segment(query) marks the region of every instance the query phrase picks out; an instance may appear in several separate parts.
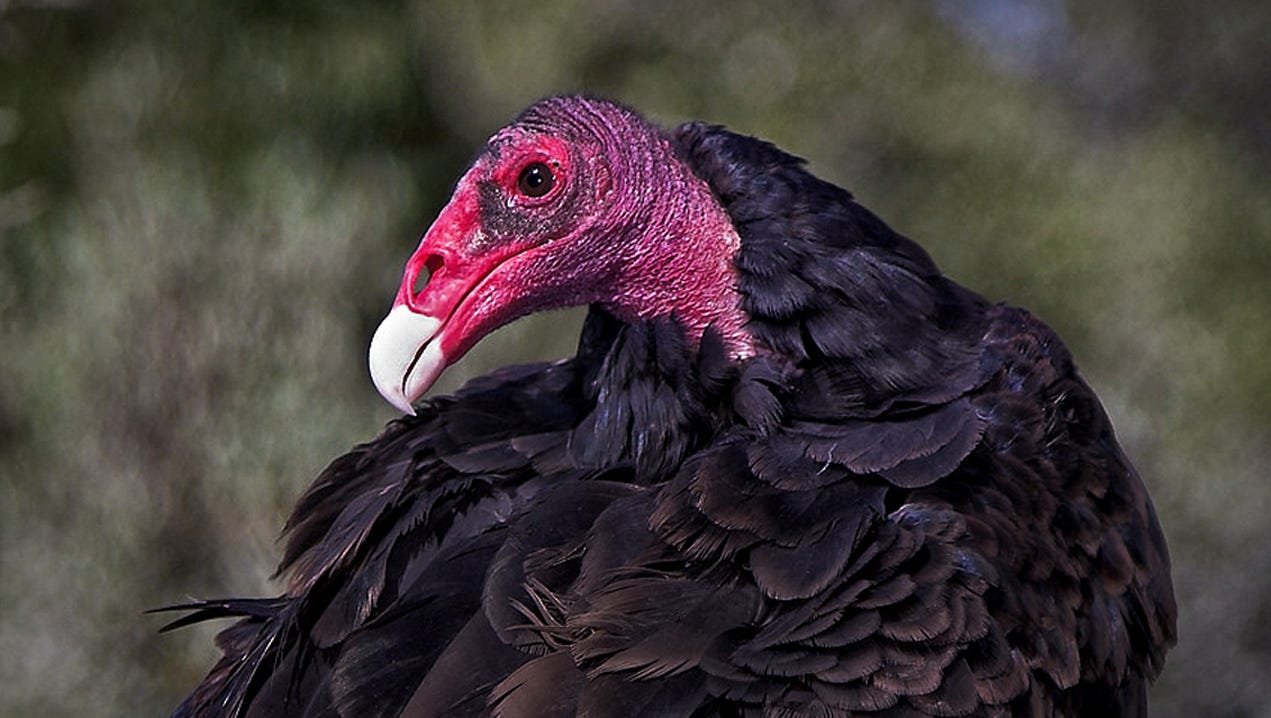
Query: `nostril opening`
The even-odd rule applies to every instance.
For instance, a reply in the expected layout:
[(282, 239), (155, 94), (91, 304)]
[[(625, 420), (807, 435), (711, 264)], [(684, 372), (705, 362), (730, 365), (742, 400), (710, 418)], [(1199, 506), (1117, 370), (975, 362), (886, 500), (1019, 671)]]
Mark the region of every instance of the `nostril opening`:
[(413, 294), (417, 296), (424, 290), (431, 279), (435, 274), (443, 268), (444, 264), (443, 258), (438, 255), (434, 254), (427, 257), (419, 273), (416, 277), (412, 287)]

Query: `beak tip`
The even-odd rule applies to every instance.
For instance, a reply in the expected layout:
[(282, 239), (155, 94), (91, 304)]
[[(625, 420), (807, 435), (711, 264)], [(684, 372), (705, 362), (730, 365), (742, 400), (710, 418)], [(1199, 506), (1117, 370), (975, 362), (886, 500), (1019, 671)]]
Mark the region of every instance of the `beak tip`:
[(368, 362), (372, 381), (383, 398), (406, 415), (416, 415), (411, 402), (423, 394), (444, 367), (444, 360), (436, 343), (432, 341), (442, 322), (436, 318), (415, 313), (402, 304), (393, 308), (377, 328), (369, 347)]
[(394, 407), (406, 415), (415, 416), (416, 412), (410, 398), (408, 398), (402, 389), (398, 388), (387, 392), (382, 390), (380, 392), (384, 399)]

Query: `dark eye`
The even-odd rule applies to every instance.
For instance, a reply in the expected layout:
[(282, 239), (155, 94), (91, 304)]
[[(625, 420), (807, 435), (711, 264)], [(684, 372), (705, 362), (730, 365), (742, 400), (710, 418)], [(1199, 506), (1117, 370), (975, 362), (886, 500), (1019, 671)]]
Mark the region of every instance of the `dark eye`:
[(535, 162), (526, 166), (521, 172), (517, 181), (518, 192), (528, 197), (535, 198), (544, 196), (551, 190), (555, 182), (555, 178), (551, 168), (545, 162)]

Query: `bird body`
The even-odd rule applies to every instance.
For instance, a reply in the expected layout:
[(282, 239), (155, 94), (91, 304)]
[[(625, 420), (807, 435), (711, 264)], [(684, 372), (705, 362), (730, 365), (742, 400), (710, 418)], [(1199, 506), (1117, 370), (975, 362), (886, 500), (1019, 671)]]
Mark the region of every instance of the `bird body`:
[[(287, 524), (281, 597), (199, 602), (175, 626), (222, 616), (242, 617), (217, 639), (225, 655), (176, 716), (1145, 716), (1146, 682), (1156, 677), (1174, 637), (1175, 610), (1165, 543), (1145, 487), (1121, 451), (1102, 408), (1054, 331), (1022, 309), (991, 303), (943, 277), (922, 249), (773, 145), (698, 122), (666, 134), (624, 107), (591, 98), (563, 97), (540, 101), (492, 138), (408, 263), (396, 304), (372, 342), (371, 368), (381, 393), (408, 414), (330, 465), (302, 497)], [(590, 303), (576, 356), (555, 363), (510, 367), (473, 381), (455, 394), (414, 403), (442, 370), (498, 325), (532, 311)]]

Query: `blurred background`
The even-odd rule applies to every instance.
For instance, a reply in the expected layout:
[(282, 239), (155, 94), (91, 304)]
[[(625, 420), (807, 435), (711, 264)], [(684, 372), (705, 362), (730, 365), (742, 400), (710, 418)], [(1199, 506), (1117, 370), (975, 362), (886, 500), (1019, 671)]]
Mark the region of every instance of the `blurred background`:
[[(363, 358), (372, 331), (392, 300), (403, 263), (481, 141), (528, 103), (547, 94), (583, 89), (629, 102), (665, 126), (700, 117), (776, 141), (926, 246), (950, 275), (992, 298), (1029, 306), (1064, 335), (1152, 492), (1173, 552), (1182, 636), (1153, 692), (1154, 716), (1271, 716), (1271, 50), (1271, 4), (1262, 1), (936, 0), (865, 2), (355, 2), (0, 0), (0, 716), (165, 715), (216, 659), (211, 626), (158, 636), (164, 618), (140, 611), (194, 597), (275, 593), (276, 536), (291, 503), (328, 460), (376, 432), (394, 413), (371, 388)], [(518, 323), (489, 339), (445, 378), (441, 392), (494, 365), (570, 354), (581, 314), (568, 312)]]

